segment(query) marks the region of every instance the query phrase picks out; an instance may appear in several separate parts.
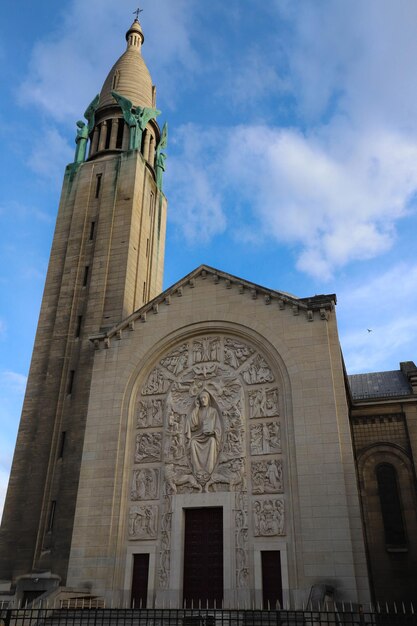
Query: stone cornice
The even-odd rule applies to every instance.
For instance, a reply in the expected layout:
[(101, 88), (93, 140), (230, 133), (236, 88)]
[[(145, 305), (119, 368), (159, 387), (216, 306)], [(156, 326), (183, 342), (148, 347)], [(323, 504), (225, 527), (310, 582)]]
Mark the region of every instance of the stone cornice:
[(194, 289), (196, 279), (211, 280), (216, 284), (222, 284), (223, 288), (229, 289), (236, 287), (241, 295), (248, 295), (253, 299), (257, 299), (265, 305), (278, 305), (279, 311), (288, 308), (292, 310), (293, 315), (303, 315), (308, 322), (312, 322), (316, 319), (327, 320), (336, 303), (336, 294), (322, 295), (306, 298), (299, 298), (289, 293), (272, 290), (206, 265), (201, 265), (123, 320), (118, 324), (107, 330), (89, 337), (98, 350), (101, 344), (108, 348), (112, 339), (121, 339), (123, 331), (128, 330), (133, 331), (136, 323), (145, 323), (152, 315), (158, 314), (160, 305), (170, 306), (172, 298), (185, 296), (187, 289)]

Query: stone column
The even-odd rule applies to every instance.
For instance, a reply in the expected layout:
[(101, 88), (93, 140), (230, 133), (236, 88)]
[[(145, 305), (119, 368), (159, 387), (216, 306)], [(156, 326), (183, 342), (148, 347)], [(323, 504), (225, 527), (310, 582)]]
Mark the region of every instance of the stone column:
[(112, 121), (111, 131), (109, 149), (112, 150), (116, 149), (117, 136), (118, 132), (118, 118), (113, 118)]
[(145, 129), (144, 134), (145, 132), (144, 140), (144, 144), (143, 155), (145, 159), (149, 161), (150, 153), (149, 155), (150, 145), (150, 141), (151, 137), (150, 133), (148, 129)]
[(153, 136), (150, 137), (149, 157), (148, 161), (151, 166), (154, 167), (155, 165), (155, 140)]
[(107, 121), (103, 121), (100, 127), (100, 136), (98, 150), (100, 151), (104, 150), (105, 146), (106, 138), (107, 125)]
[(125, 122), (124, 124), (123, 138), (122, 147), (123, 151), (127, 151), (129, 148), (129, 144), (130, 130), (127, 124)]
[(98, 146), (100, 131), (98, 126), (95, 126), (92, 137), (90, 147), (90, 151), (89, 156), (90, 156), (96, 153), (98, 149)]

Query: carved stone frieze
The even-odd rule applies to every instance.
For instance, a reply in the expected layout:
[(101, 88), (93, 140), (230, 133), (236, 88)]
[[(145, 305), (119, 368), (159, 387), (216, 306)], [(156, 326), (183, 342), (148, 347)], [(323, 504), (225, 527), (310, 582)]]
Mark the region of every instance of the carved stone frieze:
[(242, 375), (244, 380), (246, 384), (251, 385), (261, 383), (266, 383), (274, 381), (274, 377), (270, 368), (264, 359), (258, 353), (242, 370)]
[(177, 487), (183, 487), (182, 492), (191, 492), (196, 490), (200, 492), (202, 491), (202, 487), (193, 474), (188, 468), (174, 465), (172, 462), (165, 465), (165, 477), (167, 494), (177, 493), (178, 491)]
[(250, 449), (252, 455), (264, 455), (277, 453), (281, 452), (281, 441), (280, 424), (276, 421), (252, 424), (250, 428)]
[(224, 362), (229, 365), (236, 370), (254, 353), (253, 349), (247, 345), (234, 339), (229, 338), (225, 338), (224, 345)]
[(146, 433), (136, 435), (135, 459), (135, 463), (142, 463), (160, 461), (161, 459), (161, 449), (162, 433)]
[(172, 498), (169, 496), (165, 496), (163, 500), (161, 519), (161, 539), (159, 559), (158, 580), (159, 586), (162, 590), (168, 588), (169, 584), (170, 561), (171, 553), (171, 537), (172, 515)]
[(222, 458), (227, 459), (232, 459), (243, 455), (242, 429), (231, 429), (226, 432), (222, 454)]
[(249, 565), (248, 542), (248, 498), (246, 492), (240, 492), (236, 494), (235, 509), (235, 541), (236, 563), (236, 586), (239, 588), (247, 588), (249, 584)]
[[(148, 377), (138, 401), (137, 425), (138, 429), (163, 428), (163, 432), (139, 433), (136, 438), (135, 463), (148, 463), (162, 460), (163, 465), (160, 474), (165, 494), (246, 490), (246, 454), (248, 447), (252, 455), (267, 455), (281, 452), (280, 424), (277, 420), (264, 420), (247, 428), (248, 418), (270, 418), (278, 415), (278, 388), (259, 385), (275, 381), (272, 371), (263, 357), (251, 346), (233, 337), (206, 334), (183, 342), (164, 356)], [(252, 481), (256, 493), (279, 493), (274, 473), (282, 471), (282, 467), (265, 465), (261, 482), (257, 471)], [(135, 474), (138, 488), (132, 489), (136, 499), (143, 490), (144, 475)]]
[(266, 460), (252, 463), (252, 490), (254, 494), (275, 493), (283, 493), (283, 481), (282, 460)]
[(142, 390), (142, 395), (153, 395), (164, 394), (168, 391), (171, 381), (164, 377), (163, 372), (159, 368), (155, 368), (150, 374), (146, 383)]
[(180, 374), (187, 366), (188, 362), (188, 344), (184, 344), (172, 352), (160, 362), (163, 366), (173, 374), (176, 375)]
[(284, 502), (283, 498), (275, 498), (277, 499), (260, 500), (256, 500), (253, 505), (254, 531), (255, 536), (280, 536), (285, 534), (285, 515)]
[(155, 505), (135, 505), (130, 508), (129, 514), (128, 535), (130, 540), (143, 540), (156, 539), (157, 535), (158, 507)]
[(163, 420), (163, 403), (162, 399), (154, 398), (147, 398), (139, 401), (137, 420), (137, 428), (157, 427), (162, 426)]
[(209, 486), (221, 483), (229, 485), (231, 491), (242, 490), (246, 490), (246, 483), (245, 460), (242, 458), (236, 458), (236, 459), (219, 464), (219, 465), (212, 474), (204, 490), (209, 491)]
[(159, 470), (155, 468), (143, 468), (145, 469), (134, 470), (131, 491), (131, 500), (135, 501), (140, 500), (154, 500), (159, 498)]
[(204, 337), (195, 340), (192, 347), (193, 361), (194, 364), (213, 361), (218, 362), (220, 361), (220, 337)]
[(278, 401), (278, 392), (277, 388), (271, 389), (262, 388), (248, 391), (250, 418), (266, 417), (279, 416)]
[[(165, 478), (168, 493), (192, 493), (196, 489), (208, 491), (234, 490), (244, 483), (242, 476), (243, 460), (236, 458), (244, 455), (242, 408), (244, 393), (241, 380), (231, 368), (217, 363), (201, 363), (182, 373), (172, 385), (167, 397), (167, 426), (164, 437), (164, 457), (166, 461)], [(201, 355), (207, 358), (209, 348), (214, 352), (221, 344), (219, 337), (214, 339), (206, 344), (204, 353), (202, 342), (197, 342)]]

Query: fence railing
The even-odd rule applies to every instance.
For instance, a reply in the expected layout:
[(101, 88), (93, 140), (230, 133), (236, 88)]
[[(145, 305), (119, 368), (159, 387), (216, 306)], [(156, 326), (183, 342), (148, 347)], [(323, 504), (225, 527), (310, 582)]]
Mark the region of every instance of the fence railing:
[(417, 626), (417, 616), (412, 605), (369, 607), (368, 611), (361, 607), (335, 606), (330, 610), (323, 606), (307, 610), (258, 610), (196, 609), (132, 609), (90, 608), (85, 602), (84, 607), (58, 608), (44, 606), (37, 608), (27, 608), (13, 609), (0, 606), (0, 626), (398, 626)]

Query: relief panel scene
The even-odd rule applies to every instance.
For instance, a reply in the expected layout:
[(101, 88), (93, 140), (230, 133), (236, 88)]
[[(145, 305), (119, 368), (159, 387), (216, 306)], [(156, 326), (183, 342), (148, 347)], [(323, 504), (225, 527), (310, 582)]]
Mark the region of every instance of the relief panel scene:
[(161, 358), (147, 377), (139, 391), (135, 407), (135, 444), (130, 492), (128, 537), (132, 542), (159, 539), (157, 575), (159, 589), (168, 588), (171, 557), (171, 527), (173, 515), (173, 503), (177, 494), (235, 492), (235, 545), (236, 589), (249, 586), (249, 544), (260, 537), (285, 535), (284, 496), (268, 496), (268, 494), (284, 494), (282, 427), (280, 408), (280, 389), (270, 365), (255, 348), (236, 338), (219, 334), (207, 334), (184, 341)]

